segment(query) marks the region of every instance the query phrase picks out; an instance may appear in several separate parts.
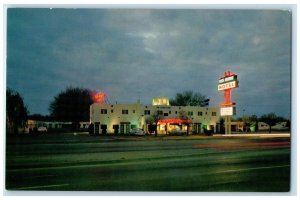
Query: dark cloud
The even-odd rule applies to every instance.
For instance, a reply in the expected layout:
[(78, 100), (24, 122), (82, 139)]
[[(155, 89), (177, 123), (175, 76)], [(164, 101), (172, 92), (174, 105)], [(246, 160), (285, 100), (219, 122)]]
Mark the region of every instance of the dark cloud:
[(291, 12), (279, 10), (201, 10), (125, 9), (27, 9), (9, 8), (7, 13), (7, 86), (21, 93), (31, 113), (47, 114), (49, 103), (56, 94), (68, 86), (77, 86), (107, 92), (111, 102), (129, 103), (134, 102), (140, 97), (143, 103), (151, 103), (152, 96), (163, 95), (172, 98), (178, 92), (189, 90), (200, 92), (210, 98), (212, 106), (216, 106), (222, 101), (223, 95), (217, 91), (217, 80), (227, 69), (237, 73), (240, 81), (240, 87), (233, 91), (233, 98), (237, 103), (239, 115), (244, 108), (246, 114), (255, 114), (260, 115), (270, 111), (286, 117), (290, 114), (291, 18)]

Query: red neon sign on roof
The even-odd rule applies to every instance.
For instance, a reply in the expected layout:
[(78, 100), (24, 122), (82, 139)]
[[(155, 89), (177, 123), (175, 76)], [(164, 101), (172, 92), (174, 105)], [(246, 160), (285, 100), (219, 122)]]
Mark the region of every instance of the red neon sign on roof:
[(96, 92), (98, 93), (93, 93), (92, 96), (93, 101), (96, 103), (102, 103), (102, 104), (106, 103), (107, 97), (106, 93), (102, 92)]

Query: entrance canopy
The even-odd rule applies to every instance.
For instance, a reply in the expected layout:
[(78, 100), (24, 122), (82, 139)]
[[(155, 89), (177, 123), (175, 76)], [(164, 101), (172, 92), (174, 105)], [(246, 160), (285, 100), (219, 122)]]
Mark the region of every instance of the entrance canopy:
[(191, 122), (192, 121), (188, 119), (184, 120), (186, 119), (161, 119), (157, 122), (162, 123), (177, 123), (190, 124)]

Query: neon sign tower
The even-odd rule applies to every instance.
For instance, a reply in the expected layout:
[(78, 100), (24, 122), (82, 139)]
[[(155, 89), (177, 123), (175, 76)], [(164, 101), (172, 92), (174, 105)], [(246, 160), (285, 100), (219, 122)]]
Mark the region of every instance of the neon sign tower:
[(234, 106), (235, 104), (236, 103), (231, 101), (231, 93), (233, 89), (238, 87), (238, 83), (237, 76), (235, 73), (230, 73), (232, 72), (228, 71), (223, 74), (225, 75), (220, 78), (219, 77), (218, 87), (218, 91), (223, 91), (224, 93), (224, 102), (220, 104), (220, 114), (225, 117), (225, 134), (231, 134), (231, 116), (236, 114), (236, 109)]

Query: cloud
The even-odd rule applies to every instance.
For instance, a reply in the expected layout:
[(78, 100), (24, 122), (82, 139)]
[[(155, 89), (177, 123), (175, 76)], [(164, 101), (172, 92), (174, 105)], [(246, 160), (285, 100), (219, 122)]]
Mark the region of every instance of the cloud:
[[(240, 81), (240, 87), (233, 92), (239, 106), (238, 110), (247, 105), (257, 105), (261, 103), (279, 105), (264, 109), (257, 108), (253, 109), (253, 113), (277, 111), (281, 114), (287, 116), (289, 112), (290, 98), (290, 91), (288, 86), (290, 81), (290, 50), (291, 40), (290, 35), (291, 27), (289, 11), (275, 10), (209, 10), (119, 9), (16, 9), (12, 8), (8, 10), (7, 55), (7, 85), (23, 94), (31, 112), (47, 113), (48, 104), (55, 95), (69, 85), (105, 91), (113, 101), (130, 103), (136, 101), (139, 95), (144, 103), (151, 103), (152, 96), (163, 95), (172, 98), (178, 92), (189, 90), (202, 93), (210, 97), (212, 105), (218, 105), (222, 99), (222, 94), (217, 91), (217, 79), (228, 69), (238, 74)], [(277, 97), (283, 98), (280, 102)], [(42, 104), (37, 108), (38, 103)]]

